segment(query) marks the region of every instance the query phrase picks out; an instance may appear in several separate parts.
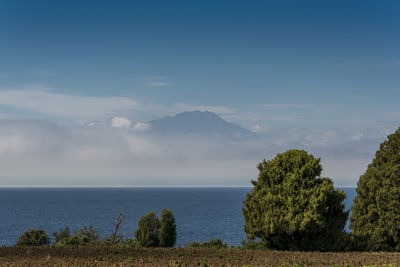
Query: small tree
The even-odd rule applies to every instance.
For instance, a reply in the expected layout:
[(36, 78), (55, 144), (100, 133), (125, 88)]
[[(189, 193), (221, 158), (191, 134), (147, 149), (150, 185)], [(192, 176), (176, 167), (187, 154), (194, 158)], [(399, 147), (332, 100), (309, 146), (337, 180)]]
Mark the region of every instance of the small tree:
[(155, 214), (154, 212), (150, 212), (150, 213), (146, 215), (141, 217), (138, 224), (138, 227), (135, 233), (135, 237), (141, 246), (146, 247), (155, 247), (159, 246), (160, 242), (159, 237), (159, 232), (160, 224), (159, 220)]
[(55, 242), (56, 244), (62, 240), (70, 237), (71, 236), (71, 232), (69, 228), (67, 227), (65, 228), (60, 230), (60, 231), (53, 233), (53, 235), (55, 238)]
[(89, 226), (85, 226), (78, 230), (74, 230), (72, 236), (69, 228), (62, 229), (62, 230), (53, 234), (55, 236), (56, 240), (56, 241), (55, 245), (60, 246), (84, 246), (93, 245), (97, 244), (100, 240), (100, 236), (97, 229), (95, 229), (93, 225)]
[(172, 247), (175, 245), (176, 239), (176, 228), (175, 219), (173, 214), (171, 210), (163, 209), (161, 213), (160, 220), (159, 238), (161, 247)]
[(251, 181), (254, 186), (251, 192), (247, 194), (243, 209), (242, 209), (245, 222), (244, 228), (248, 238), (252, 240), (259, 237), (267, 248), (289, 250), (304, 250), (308, 251), (315, 250), (325, 251), (330, 250), (338, 250), (344, 234), (344, 228), (348, 215), (344, 210), (345, 193), (340, 190), (335, 190), (333, 183), (330, 179), (320, 177), (322, 169), (320, 160), (302, 150), (290, 150), (284, 153), (279, 154), (272, 160), (262, 162), (258, 165), (259, 173), (258, 179)]
[(100, 240), (100, 235), (97, 229), (92, 225), (88, 226), (85, 226), (78, 230), (75, 230), (74, 233), (75, 236), (79, 236), (83, 238), (84, 241), (88, 243), (92, 243), (96, 242)]
[(356, 189), (357, 193), (352, 206), (352, 214), (350, 227), (354, 236), (361, 244), (361, 248), (378, 251), (400, 251), (400, 153), (400, 128), (394, 133), (389, 135), (387, 140), (381, 144), (372, 162), (368, 167), (366, 171), (360, 178)]
[(42, 230), (38, 230), (32, 229), (25, 232), (21, 235), (20, 235), (16, 244), (16, 246), (38, 246), (49, 245), (50, 241), (49, 237), (46, 231)]
[(104, 241), (106, 244), (113, 245), (120, 244), (123, 240), (123, 235), (118, 233), (125, 217), (125, 215), (121, 213), (117, 213), (119, 214), (114, 218), (114, 229), (113, 233), (105, 238)]

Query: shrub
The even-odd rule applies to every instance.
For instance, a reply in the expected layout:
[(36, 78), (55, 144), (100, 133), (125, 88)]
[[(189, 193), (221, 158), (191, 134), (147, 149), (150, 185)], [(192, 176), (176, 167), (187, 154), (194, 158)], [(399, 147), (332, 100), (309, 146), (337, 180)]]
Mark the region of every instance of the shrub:
[(55, 244), (58, 246), (86, 246), (90, 244), (90, 243), (87, 238), (80, 236), (74, 235), (72, 236), (66, 237), (62, 239), (57, 243)]
[(154, 212), (150, 212), (150, 213), (146, 215), (141, 217), (138, 224), (138, 227), (135, 233), (135, 237), (139, 244), (144, 247), (158, 247), (160, 243), (159, 236), (160, 223)]
[(387, 140), (382, 143), (374, 158), (364, 174), (360, 178), (356, 189), (357, 193), (352, 206), (352, 214), (350, 227), (356, 240), (358, 240), (360, 247), (368, 250), (381, 251), (400, 251), (400, 184), (400, 128), (394, 133), (389, 135)]
[(159, 239), (161, 248), (162, 247), (172, 247), (175, 245), (176, 239), (176, 227), (174, 215), (173, 215), (172, 211), (165, 209), (161, 212), (160, 220)]
[(71, 236), (71, 232), (69, 228), (68, 227), (63, 229), (62, 229), (58, 232), (53, 233), (53, 235), (55, 238), (55, 243), (57, 243), (61, 241), (63, 239), (69, 238)]
[(186, 246), (186, 247), (199, 248), (228, 248), (228, 246), (225, 242), (224, 244), (221, 239), (217, 238), (216, 239), (212, 239), (208, 241), (206, 241), (202, 243), (195, 241), (187, 245)]
[(57, 233), (54, 234), (56, 238), (56, 244), (54, 245), (61, 246), (79, 246), (98, 245), (100, 242), (100, 236), (97, 229), (95, 229), (93, 225), (89, 226), (85, 226), (82, 228), (73, 232), (72, 236), (68, 228), (66, 228)]
[(38, 246), (49, 245), (50, 241), (49, 237), (46, 231), (42, 230), (38, 230), (32, 229), (25, 232), (21, 235), (20, 235), (16, 244), (16, 246)]
[(99, 241), (100, 239), (100, 235), (97, 229), (92, 225), (88, 226), (85, 226), (78, 230), (76, 230), (74, 231), (74, 235), (83, 237), (88, 242), (92, 242)]
[(242, 240), (242, 247), (238, 247), (242, 249), (257, 250), (264, 250), (268, 249), (265, 245), (265, 243), (260, 240)]
[(139, 246), (139, 244), (136, 239), (131, 238), (127, 238), (121, 242), (120, 245), (128, 247), (135, 247)]
[(320, 160), (302, 150), (290, 150), (284, 153), (279, 154), (272, 160), (264, 161), (258, 164), (259, 174), (258, 179), (251, 181), (254, 187), (246, 196), (242, 210), (245, 222), (245, 231), (249, 239), (253, 240), (257, 238), (262, 240), (267, 248), (286, 250), (304, 250), (308, 251), (317, 250), (325, 251), (341, 249), (344, 232), (344, 228), (348, 215), (344, 210), (345, 193), (340, 190), (335, 190), (333, 183), (330, 179), (320, 177), (322, 169)]

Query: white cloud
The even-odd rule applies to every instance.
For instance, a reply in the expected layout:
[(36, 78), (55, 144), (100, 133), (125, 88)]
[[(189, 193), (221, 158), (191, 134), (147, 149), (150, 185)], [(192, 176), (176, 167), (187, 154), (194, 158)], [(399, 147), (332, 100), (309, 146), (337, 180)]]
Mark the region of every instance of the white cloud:
[(332, 143), (336, 139), (337, 135), (338, 134), (334, 131), (330, 130), (326, 131), (316, 131), (312, 132), (306, 136), (306, 140), (308, 144), (319, 145), (327, 145)]
[[(197, 138), (195, 143), (192, 135), (163, 137), (128, 131), (119, 128), (101, 127), (80, 127), (64, 126), (37, 120), (20, 120), (16, 121), (0, 121), (0, 186), (41, 186), (77, 186), (81, 185), (102, 186), (138, 186), (151, 185), (156, 186), (173, 185), (240, 185), (245, 186), (250, 185), (249, 181), (257, 176), (256, 164), (264, 158), (270, 159), (290, 148), (305, 149), (317, 157), (321, 157), (325, 175), (336, 181), (336, 185), (355, 185), (357, 180), (373, 157), (375, 151), (384, 138), (371, 139), (365, 138), (360, 141), (352, 140), (353, 133), (345, 137), (329, 131), (314, 132), (311, 142), (304, 143), (305, 137), (311, 135), (306, 131), (276, 132), (272, 131), (263, 139), (224, 142), (213, 138)], [(136, 123), (137, 129), (146, 129), (146, 124)], [(127, 126), (124, 117), (118, 125)]]
[(113, 117), (111, 121), (111, 127), (120, 128), (122, 128), (129, 129), (132, 123), (132, 121), (124, 117)]
[(252, 128), (252, 132), (253, 131), (257, 133), (259, 133), (261, 130), (262, 129), (260, 125), (259, 124), (255, 124)]
[(248, 148), (216, 142), (211, 139), (198, 140), (194, 143), (191, 137), (164, 137), (139, 136), (130, 131), (123, 131), (118, 128), (98, 128), (61, 126), (40, 121), (9, 121), (0, 123), (0, 186), (38, 186), (42, 185), (51, 186), (96, 185), (113, 186), (117, 184), (129, 186), (154, 185), (227, 185), (229, 180), (236, 181), (236, 185), (249, 185), (249, 179), (256, 173), (255, 164), (259, 159), (255, 156), (246, 155)]
[(101, 121), (96, 120), (94, 121), (88, 121), (83, 124), (84, 126), (91, 127), (104, 127), (105, 125), (105, 123)]
[(147, 131), (150, 127), (148, 123), (138, 122), (133, 126), (133, 130), (138, 131)]
[(174, 83), (161, 81), (148, 81), (150, 82), (146, 82), (146, 85), (150, 87), (163, 87), (170, 86), (174, 85)]
[(251, 131), (255, 132), (259, 134), (263, 134), (268, 133), (270, 129), (269, 128), (265, 123), (260, 122), (255, 124), (251, 127)]
[(141, 79), (143, 80), (145, 85), (149, 87), (154, 87), (152, 88), (161, 87), (165, 87), (174, 85), (174, 83), (169, 81), (170, 80), (166, 77), (162, 76), (143, 76)]
[[(10, 120), (16, 117), (12, 112), (16, 110), (24, 114), (19, 117), (34, 118), (36, 113), (48, 116), (54, 121), (63, 121), (67, 118), (86, 126), (82, 127), (62, 126), (41, 121), (0, 121), (0, 186), (11, 185), (20, 181), (20, 185), (34, 185), (38, 183), (45, 185), (81, 185), (85, 183), (89, 185), (138, 185), (248, 185), (248, 181), (256, 175), (256, 164), (263, 158), (272, 158), (276, 154), (292, 148), (304, 149), (322, 158), (325, 175), (341, 183), (337, 185), (355, 185), (358, 178), (372, 158), (380, 142), (398, 126), (399, 110), (380, 112), (372, 117), (365, 113), (352, 114), (348, 117), (325, 119), (332, 114), (332, 109), (307, 117), (296, 110), (288, 114), (277, 108), (307, 108), (312, 106), (300, 104), (265, 104), (269, 107), (277, 109), (266, 112), (238, 112), (229, 106), (193, 105), (182, 103), (167, 105), (157, 105), (153, 103), (141, 103), (129, 97), (101, 97), (70, 95), (56, 92), (42, 85), (33, 85), (20, 89), (0, 89), (0, 104), (2, 111), (0, 118)], [(133, 121), (143, 121), (192, 110), (211, 111), (221, 115), (226, 119), (240, 124), (247, 122), (247, 127), (263, 135), (263, 139), (233, 143), (217, 143), (211, 139), (194, 140), (190, 136), (182, 137), (157, 137), (148, 135), (149, 124)], [(111, 120), (111, 127), (100, 127)], [(119, 128), (130, 128), (130, 132)], [(32, 177), (39, 177), (35, 181)]]
[(82, 121), (99, 119), (103, 119), (114, 114), (119, 110), (135, 110), (140, 109), (138, 102), (132, 98), (126, 97), (102, 97), (84, 96), (70, 95), (54, 92), (50, 89), (43, 86), (34, 85), (25, 89), (9, 90), (6, 89), (0, 90), (0, 105), (15, 107), (33, 112), (55, 117), (67, 117)]

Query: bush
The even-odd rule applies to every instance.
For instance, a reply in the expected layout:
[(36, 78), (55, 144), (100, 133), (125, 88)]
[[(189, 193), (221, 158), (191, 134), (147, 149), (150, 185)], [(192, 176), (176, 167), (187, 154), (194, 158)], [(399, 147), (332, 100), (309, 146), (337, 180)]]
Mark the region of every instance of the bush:
[(221, 239), (217, 238), (216, 239), (212, 239), (208, 241), (206, 241), (202, 243), (195, 241), (187, 245), (186, 246), (186, 247), (197, 248), (228, 248), (228, 246), (225, 242), (224, 244)]
[(139, 244), (136, 239), (131, 238), (127, 238), (121, 242), (120, 245), (122, 246), (131, 247), (135, 247), (139, 246)]
[(74, 235), (62, 239), (58, 242), (55, 244), (58, 246), (86, 246), (90, 244), (89, 240), (87, 238), (80, 236)]
[(38, 246), (49, 245), (50, 241), (49, 237), (46, 231), (42, 230), (38, 230), (32, 229), (25, 232), (21, 235), (20, 235), (16, 244), (16, 246)]
[(268, 249), (265, 245), (265, 243), (260, 240), (242, 240), (242, 247), (238, 247), (242, 249), (255, 250), (264, 250)]
[(154, 212), (150, 212), (150, 213), (146, 215), (141, 217), (139, 221), (137, 230), (135, 232), (135, 237), (139, 244), (144, 247), (158, 247), (160, 243), (159, 236), (160, 223)]
[(344, 228), (348, 215), (344, 210), (345, 193), (340, 190), (335, 190), (333, 183), (330, 179), (320, 177), (322, 169), (319, 160), (302, 150), (291, 150), (278, 155), (272, 160), (264, 161), (258, 165), (259, 173), (258, 179), (251, 181), (254, 186), (252, 191), (248, 193), (242, 210), (245, 222), (245, 231), (249, 240), (261, 239), (267, 248), (285, 250), (300, 250), (311, 251), (315, 250), (326, 251), (342, 249), (343, 243)]
[(92, 225), (88, 226), (84, 226), (83, 228), (74, 231), (74, 235), (83, 237), (84, 238), (88, 241), (86, 242), (93, 242), (98, 241), (100, 240), (100, 236), (98, 230)]
[(69, 238), (71, 236), (71, 232), (69, 228), (68, 227), (63, 229), (62, 229), (58, 232), (53, 233), (53, 235), (55, 238), (55, 243), (57, 243), (61, 241), (63, 239)]
[(400, 158), (400, 128), (394, 133), (389, 135), (387, 140), (381, 144), (379, 149), (376, 153), (374, 158), (364, 174), (360, 178), (356, 189), (357, 193), (352, 206), (352, 214), (350, 227), (356, 240), (357, 240), (361, 249), (380, 251), (400, 251)]
[(172, 247), (175, 245), (176, 239), (176, 227), (174, 215), (173, 215), (172, 211), (165, 209), (161, 212), (160, 220), (159, 239), (161, 248), (162, 247)]
[(98, 245), (100, 242), (100, 236), (97, 229), (95, 229), (93, 225), (89, 226), (85, 226), (79, 230), (75, 230), (73, 235), (72, 236), (68, 228), (66, 228), (57, 233), (52, 234), (56, 237), (56, 244), (54, 245), (61, 246), (79, 246)]

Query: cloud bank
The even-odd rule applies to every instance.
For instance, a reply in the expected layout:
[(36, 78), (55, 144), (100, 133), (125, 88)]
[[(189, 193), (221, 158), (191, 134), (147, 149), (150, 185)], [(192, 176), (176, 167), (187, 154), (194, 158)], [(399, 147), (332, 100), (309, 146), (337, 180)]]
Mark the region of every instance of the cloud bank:
[[(333, 109), (317, 110), (315, 106), (299, 104), (265, 104), (275, 110), (287, 108), (296, 110), (295, 114), (285, 111), (276, 113), (238, 112), (233, 108), (222, 106), (195, 105), (179, 103), (170, 106), (144, 103), (130, 97), (81, 96), (58, 93), (46, 87), (37, 85), (16, 89), (0, 89), (0, 186), (250, 186), (250, 180), (257, 177), (256, 165), (263, 159), (271, 159), (277, 154), (293, 148), (304, 149), (321, 159), (324, 170), (323, 175), (332, 178), (338, 186), (355, 186), (359, 177), (366, 169), (379, 145), (399, 124), (399, 109), (371, 115), (360, 112), (334, 120), (327, 120)], [(260, 134), (260, 138), (235, 140), (226, 140), (197, 135), (163, 136), (151, 135), (147, 121), (189, 110), (214, 111), (230, 122), (237, 122)], [(313, 116), (306, 117), (296, 113), (300, 110), (311, 112)]]
[(0, 165), (1, 173), (0, 186), (250, 186), (250, 179), (256, 178), (257, 174), (256, 164), (265, 158), (269, 159), (290, 148), (306, 149), (317, 157), (321, 157), (325, 175), (335, 180), (338, 185), (344, 186), (355, 185), (359, 176), (365, 169), (373, 155), (373, 152), (380, 140), (368, 141), (349, 140), (345, 145), (336, 146), (337, 135), (330, 132), (310, 134), (308, 139), (303, 137), (306, 133), (297, 132), (297, 137), (280, 135), (281, 141), (275, 136), (252, 140), (228, 141), (224, 142), (219, 139), (191, 135), (179, 136), (158, 136), (139, 133), (133, 128), (127, 129), (128, 122), (119, 118), (114, 122), (118, 127), (94, 127), (60, 125), (39, 120), (26, 120), (0, 121)]
[(87, 185), (104, 186), (122, 186), (215, 185), (247, 185), (249, 178), (253, 178), (257, 157), (249, 157), (250, 153), (249, 148), (240, 144), (221, 143), (211, 139), (187, 136), (179, 137), (141, 136), (121, 128), (101, 127), (100, 128), (63, 126), (38, 120), (20, 120), (0, 122), (0, 169), (2, 170), (0, 186), (83, 186)]
[(140, 109), (138, 102), (131, 98), (125, 97), (104, 97), (82, 96), (77, 96), (58, 93), (53, 92), (51, 89), (41, 86), (31, 86), (27, 88), (14, 90), (0, 90), (0, 105), (8, 107), (11, 107), (38, 113), (53, 117), (58, 117), (71, 119), (82, 122), (88, 120), (108, 117), (116, 113), (120, 110), (130, 111)]

